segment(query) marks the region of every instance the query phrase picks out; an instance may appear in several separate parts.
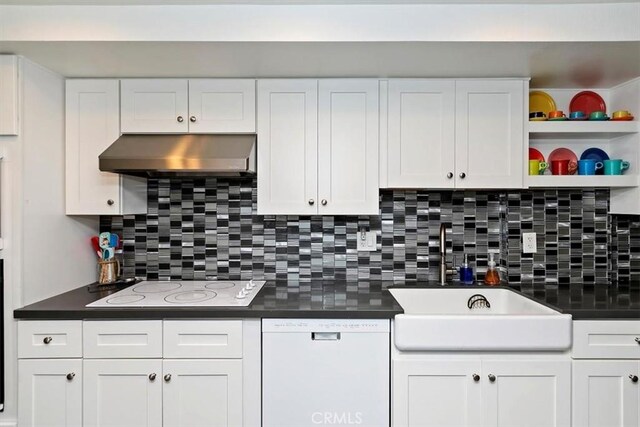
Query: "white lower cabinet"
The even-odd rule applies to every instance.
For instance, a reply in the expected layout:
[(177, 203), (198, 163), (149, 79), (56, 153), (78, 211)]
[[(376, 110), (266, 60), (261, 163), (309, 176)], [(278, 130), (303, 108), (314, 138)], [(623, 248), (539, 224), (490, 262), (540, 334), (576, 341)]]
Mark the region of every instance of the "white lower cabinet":
[(578, 360), (573, 363), (573, 427), (640, 427), (640, 383), (637, 379), (640, 375), (640, 362), (636, 361), (616, 360)]
[(500, 359), (470, 359), (458, 360), (448, 359), (417, 359), (395, 360), (393, 364), (393, 404), (392, 425), (396, 427), (426, 427), (457, 426), (518, 427), (569, 426), (571, 410), (571, 364), (570, 360)]
[(231, 320), (73, 321), (21, 321), (18, 328), (19, 354), (18, 373), (19, 381), (18, 420), (20, 426), (93, 427), (150, 427), (155, 426), (206, 427), (259, 427), (261, 411), (261, 342), (260, 319), (235, 319)]
[(54, 427), (76, 427), (82, 425), (82, 359), (25, 359), (18, 362), (18, 410), (19, 426), (24, 427)]
[(482, 386), (484, 421), (483, 425), (490, 427), (514, 427), (571, 426), (571, 362), (567, 360), (513, 360), (495, 359), (482, 362), (483, 371)]
[(474, 375), (481, 375), (481, 364), (480, 360), (468, 361), (444, 360), (403, 360), (393, 362), (392, 415), (393, 425), (398, 427), (402, 426), (411, 427), (458, 427), (481, 426), (481, 385), (474, 380)]
[(99, 426), (143, 427), (162, 426), (162, 360), (128, 359), (106, 359), (102, 360), (84, 360), (83, 409), (83, 422), (84, 427)]
[(167, 427), (192, 426), (243, 426), (242, 360), (164, 360), (163, 365), (163, 426)]

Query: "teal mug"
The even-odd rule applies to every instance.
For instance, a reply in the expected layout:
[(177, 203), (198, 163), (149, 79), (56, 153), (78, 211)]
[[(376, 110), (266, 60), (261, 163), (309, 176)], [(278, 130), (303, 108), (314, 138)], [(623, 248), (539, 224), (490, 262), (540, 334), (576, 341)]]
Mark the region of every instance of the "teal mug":
[(614, 159), (610, 160), (604, 160), (604, 175), (620, 175), (626, 170), (630, 167), (630, 163), (621, 159)]

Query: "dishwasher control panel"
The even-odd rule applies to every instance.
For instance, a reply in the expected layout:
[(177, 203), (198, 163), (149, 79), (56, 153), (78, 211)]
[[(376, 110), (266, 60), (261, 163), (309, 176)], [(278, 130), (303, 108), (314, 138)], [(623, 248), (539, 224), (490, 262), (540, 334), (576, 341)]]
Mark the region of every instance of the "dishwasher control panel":
[(357, 319), (263, 319), (262, 324), (262, 332), (349, 332), (355, 333), (362, 332), (390, 332), (390, 321), (387, 319), (365, 319), (361, 320)]

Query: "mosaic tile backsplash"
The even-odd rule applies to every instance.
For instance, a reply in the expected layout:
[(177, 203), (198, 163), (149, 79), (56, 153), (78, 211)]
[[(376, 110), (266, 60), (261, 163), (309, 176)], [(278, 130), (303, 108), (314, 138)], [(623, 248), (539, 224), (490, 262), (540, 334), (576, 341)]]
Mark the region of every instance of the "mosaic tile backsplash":
[[(488, 253), (495, 253), (504, 279), (526, 292), (536, 289), (567, 288), (585, 283), (607, 283), (640, 289), (640, 217), (608, 215), (609, 191), (605, 190), (467, 191), (380, 191), (380, 216), (256, 216), (256, 185), (253, 179), (238, 180), (202, 178), (181, 180), (149, 179), (148, 215), (101, 218), (101, 230), (121, 233), (124, 242), (123, 267), (125, 275), (159, 279), (257, 279), (298, 281), (303, 282), (319, 279), (340, 280), (437, 281), (439, 264), (438, 242), (440, 223), (447, 224), (447, 259), (462, 262), (462, 255), (466, 253), (479, 281), (487, 269)], [(376, 232), (378, 247), (377, 252), (357, 252), (356, 247), (358, 232), (362, 228)], [(538, 253), (522, 254), (520, 233), (532, 230), (538, 234)]]

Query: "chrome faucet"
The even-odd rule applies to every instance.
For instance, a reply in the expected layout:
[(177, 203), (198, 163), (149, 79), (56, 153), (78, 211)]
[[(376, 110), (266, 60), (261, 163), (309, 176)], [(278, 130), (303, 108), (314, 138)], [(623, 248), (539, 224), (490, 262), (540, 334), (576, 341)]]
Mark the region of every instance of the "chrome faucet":
[(447, 276), (455, 274), (455, 270), (449, 268), (446, 259), (446, 226), (443, 222), (440, 227), (439, 240), (440, 263), (439, 274), (439, 281), (441, 286), (445, 286), (447, 283)]

